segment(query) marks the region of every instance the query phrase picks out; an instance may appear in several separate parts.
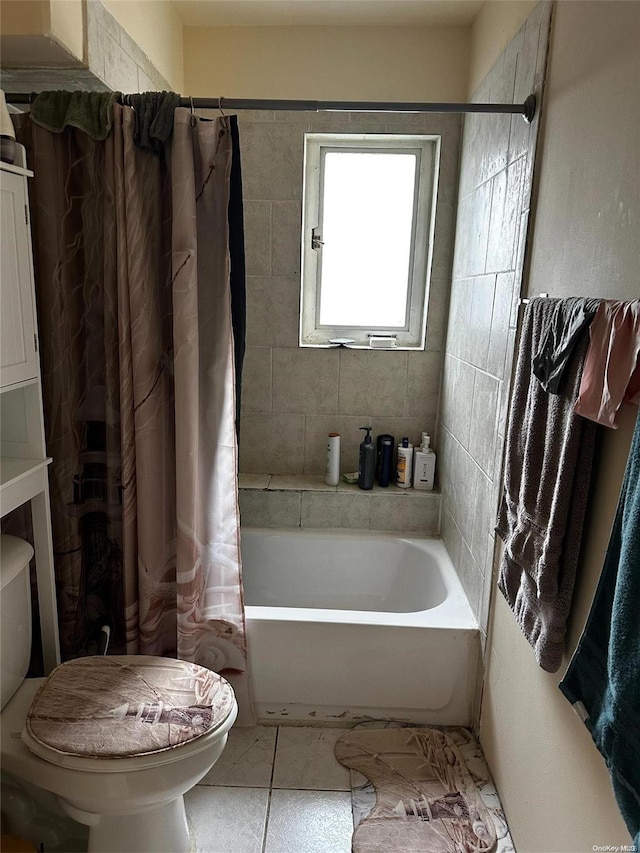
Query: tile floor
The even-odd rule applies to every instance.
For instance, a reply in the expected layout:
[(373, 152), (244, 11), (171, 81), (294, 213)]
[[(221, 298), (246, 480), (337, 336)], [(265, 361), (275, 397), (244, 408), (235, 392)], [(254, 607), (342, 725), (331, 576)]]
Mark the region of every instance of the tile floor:
[(348, 729), (338, 728), (256, 726), (252, 728), (235, 728), (231, 730), (225, 751), (211, 771), (184, 799), (196, 853), (350, 853), (353, 828), (349, 771), (334, 758), (334, 742)]

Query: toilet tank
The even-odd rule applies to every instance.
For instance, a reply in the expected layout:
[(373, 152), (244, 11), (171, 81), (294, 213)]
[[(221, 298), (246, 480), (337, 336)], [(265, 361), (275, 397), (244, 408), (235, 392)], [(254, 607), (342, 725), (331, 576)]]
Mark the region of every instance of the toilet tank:
[(6, 705), (21, 684), (28, 670), (30, 660), (32, 636), (31, 611), (31, 596), (29, 562), (33, 554), (33, 547), (24, 540), (8, 535), (0, 535), (0, 696), (2, 709)]

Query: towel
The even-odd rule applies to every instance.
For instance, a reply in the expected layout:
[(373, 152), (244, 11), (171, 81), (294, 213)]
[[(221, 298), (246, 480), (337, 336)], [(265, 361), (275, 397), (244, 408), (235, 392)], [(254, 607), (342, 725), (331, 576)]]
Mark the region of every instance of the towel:
[(507, 433), (503, 489), (496, 530), (505, 543), (498, 584), (526, 638), (532, 646), (539, 666), (554, 673), (561, 663), (590, 483), (596, 425), (573, 414), (587, 342), (586, 336), (575, 348), (565, 370), (564, 386), (560, 394), (549, 395), (533, 377), (532, 362), (553, 316), (556, 300), (534, 299), (525, 308)]
[(147, 149), (159, 156), (163, 156), (165, 144), (173, 133), (174, 119), (174, 113), (180, 102), (180, 95), (172, 92), (161, 91), (127, 95), (125, 101), (134, 109), (135, 117), (134, 142), (141, 148)]
[(103, 140), (109, 135), (113, 122), (113, 106), (121, 96), (121, 92), (95, 92), (58, 90), (39, 93), (31, 105), (31, 119), (37, 124), (55, 133), (61, 133), (66, 126), (73, 126), (82, 130), (94, 140)]
[(608, 300), (601, 302), (590, 327), (590, 339), (578, 397), (574, 411), (580, 415), (610, 428), (617, 428), (617, 411), (623, 402), (640, 403), (640, 300), (626, 302)]
[(636, 423), (628, 462), (602, 573), (584, 631), (565, 675), (559, 686), (564, 695), (574, 706), (587, 726), (610, 771), (614, 790), (622, 815), (635, 841), (636, 850), (640, 849), (640, 472), (640, 417)]
[(533, 362), (533, 371), (545, 390), (555, 394), (559, 393), (567, 364), (576, 345), (593, 319), (599, 304), (598, 299), (579, 298), (558, 299), (554, 306), (552, 319), (547, 327), (538, 351)]

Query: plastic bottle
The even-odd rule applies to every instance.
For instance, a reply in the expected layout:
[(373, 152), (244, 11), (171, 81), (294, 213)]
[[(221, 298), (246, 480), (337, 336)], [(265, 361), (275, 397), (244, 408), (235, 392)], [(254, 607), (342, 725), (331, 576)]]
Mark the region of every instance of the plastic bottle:
[(421, 490), (433, 490), (434, 486), (434, 479), (436, 460), (436, 455), (430, 446), (430, 436), (426, 433), (422, 433), (422, 442), (421, 446), (415, 453), (414, 463), (413, 484), (414, 489)]
[(373, 488), (376, 460), (376, 455), (375, 448), (370, 435), (372, 427), (361, 427), (360, 429), (366, 431), (366, 435), (360, 445), (359, 454), (358, 485), (361, 489), (368, 490)]
[(377, 459), (376, 476), (378, 483), (381, 487), (388, 487), (392, 480), (393, 476), (393, 458), (395, 442), (394, 436), (387, 434), (381, 434), (377, 436)]
[(413, 453), (413, 447), (409, 442), (408, 437), (403, 437), (401, 442), (398, 446), (397, 451), (397, 464), (396, 485), (401, 488), (408, 488), (411, 486)]
[(332, 487), (338, 485), (340, 478), (340, 434), (336, 432), (332, 432), (328, 434), (327, 443), (327, 450), (326, 471), (325, 482)]

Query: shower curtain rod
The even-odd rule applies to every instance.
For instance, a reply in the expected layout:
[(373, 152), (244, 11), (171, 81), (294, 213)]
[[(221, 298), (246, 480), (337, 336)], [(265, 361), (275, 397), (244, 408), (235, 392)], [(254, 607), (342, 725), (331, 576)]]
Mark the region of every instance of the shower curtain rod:
[[(303, 111), (396, 112), (423, 113), (431, 112), (440, 113), (488, 113), (521, 114), (528, 124), (534, 119), (536, 108), (536, 95), (530, 94), (523, 104), (499, 104), (399, 102), (337, 101), (250, 99), (194, 97), (181, 97), (180, 106), (196, 109), (235, 109)], [(17, 94), (6, 93), (7, 102), (15, 104), (28, 104), (32, 102), (34, 94), (25, 93)]]

